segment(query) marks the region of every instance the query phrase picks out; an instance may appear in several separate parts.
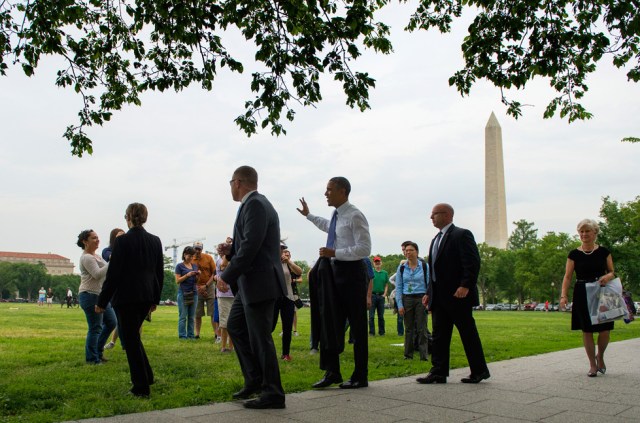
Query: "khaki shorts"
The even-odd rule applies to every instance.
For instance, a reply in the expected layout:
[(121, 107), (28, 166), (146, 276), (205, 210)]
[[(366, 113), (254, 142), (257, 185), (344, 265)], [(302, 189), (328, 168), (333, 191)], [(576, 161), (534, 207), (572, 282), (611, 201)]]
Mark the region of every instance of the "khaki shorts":
[(227, 327), (227, 323), (228, 317), (235, 297), (219, 297), (218, 300), (219, 322), (219, 327), (226, 329)]
[(199, 318), (203, 317), (205, 314), (205, 302), (206, 304), (206, 316), (213, 316), (214, 309), (215, 289), (212, 283), (207, 289), (207, 294), (208, 294), (206, 299), (202, 296), (198, 294), (198, 299), (196, 309), (196, 317)]

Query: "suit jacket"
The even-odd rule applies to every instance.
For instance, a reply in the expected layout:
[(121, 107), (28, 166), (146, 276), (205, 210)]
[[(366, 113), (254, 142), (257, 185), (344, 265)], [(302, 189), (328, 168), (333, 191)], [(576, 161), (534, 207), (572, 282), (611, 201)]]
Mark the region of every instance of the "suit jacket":
[(158, 304), (162, 293), (164, 274), (164, 259), (161, 241), (158, 237), (149, 233), (142, 227), (133, 227), (125, 234), (116, 238), (107, 273), (97, 305), (104, 309), (110, 301), (114, 307), (136, 304)]
[(285, 296), (287, 291), (281, 260), (279, 219), (276, 211), (264, 195), (254, 192), (247, 199), (240, 209), (235, 223), (232, 249), (232, 253), (228, 257), (229, 263), (221, 276), (224, 281), (230, 284), (241, 297), (244, 304), (256, 303)]
[[(464, 307), (472, 307), (479, 304), (479, 298), (477, 288), (477, 282), (480, 266), (480, 255), (473, 234), (468, 230), (451, 225), (447, 232), (442, 237), (435, 262), (433, 263), (431, 253), (428, 260), (429, 268), (435, 272), (435, 281), (429, 284), (427, 292), (429, 296), (429, 309), (435, 302), (449, 308)], [(470, 289), (467, 297), (463, 299), (456, 299), (453, 295), (460, 286)], [(432, 251), (434, 239), (431, 243), (430, 250)]]

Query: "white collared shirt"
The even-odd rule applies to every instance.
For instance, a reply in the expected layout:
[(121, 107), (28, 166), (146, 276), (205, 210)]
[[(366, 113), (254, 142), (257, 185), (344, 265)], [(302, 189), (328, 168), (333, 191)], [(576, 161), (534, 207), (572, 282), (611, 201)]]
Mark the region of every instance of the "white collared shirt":
[[(337, 208), (338, 214), (336, 224), (335, 256), (337, 260), (348, 261), (354, 261), (363, 259), (371, 254), (371, 240), (369, 230), (369, 226), (365, 216), (359, 209), (347, 201)], [(328, 232), (330, 220), (309, 213), (306, 218), (324, 232)]]

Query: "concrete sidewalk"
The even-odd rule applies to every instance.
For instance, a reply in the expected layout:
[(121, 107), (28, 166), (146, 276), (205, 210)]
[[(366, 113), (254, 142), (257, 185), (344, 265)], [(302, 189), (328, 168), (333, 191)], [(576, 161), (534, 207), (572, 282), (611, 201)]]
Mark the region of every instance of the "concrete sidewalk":
[(334, 388), (291, 394), (286, 397), (287, 408), (283, 410), (246, 410), (240, 402), (223, 403), (86, 420), (81, 422), (123, 423), (238, 422), (255, 421), (259, 423), (282, 422), (349, 422), (465, 422), (470, 421), (493, 422), (514, 422), (521, 421), (605, 423), (640, 421), (640, 338), (610, 344), (606, 354), (607, 373), (594, 378), (587, 377), (588, 366), (585, 351), (581, 348), (488, 364), (493, 377), (477, 385), (462, 384), (458, 381), (469, 373), (469, 368), (453, 370), (446, 385), (420, 385), (415, 382), (415, 376), (371, 382), (368, 388), (356, 390), (343, 390)]

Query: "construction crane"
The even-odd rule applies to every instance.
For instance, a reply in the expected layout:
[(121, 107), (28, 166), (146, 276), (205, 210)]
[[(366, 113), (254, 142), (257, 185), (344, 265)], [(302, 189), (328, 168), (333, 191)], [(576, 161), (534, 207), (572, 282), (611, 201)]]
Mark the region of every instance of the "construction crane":
[(202, 241), (206, 239), (206, 237), (203, 237), (199, 238), (190, 240), (180, 241), (174, 238), (173, 240), (173, 244), (171, 245), (165, 246), (165, 251), (168, 251), (169, 249), (173, 249), (173, 265), (174, 269), (177, 264), (177, 251), (179, 247), (188, 244), (192, 244), (196, 242)]

